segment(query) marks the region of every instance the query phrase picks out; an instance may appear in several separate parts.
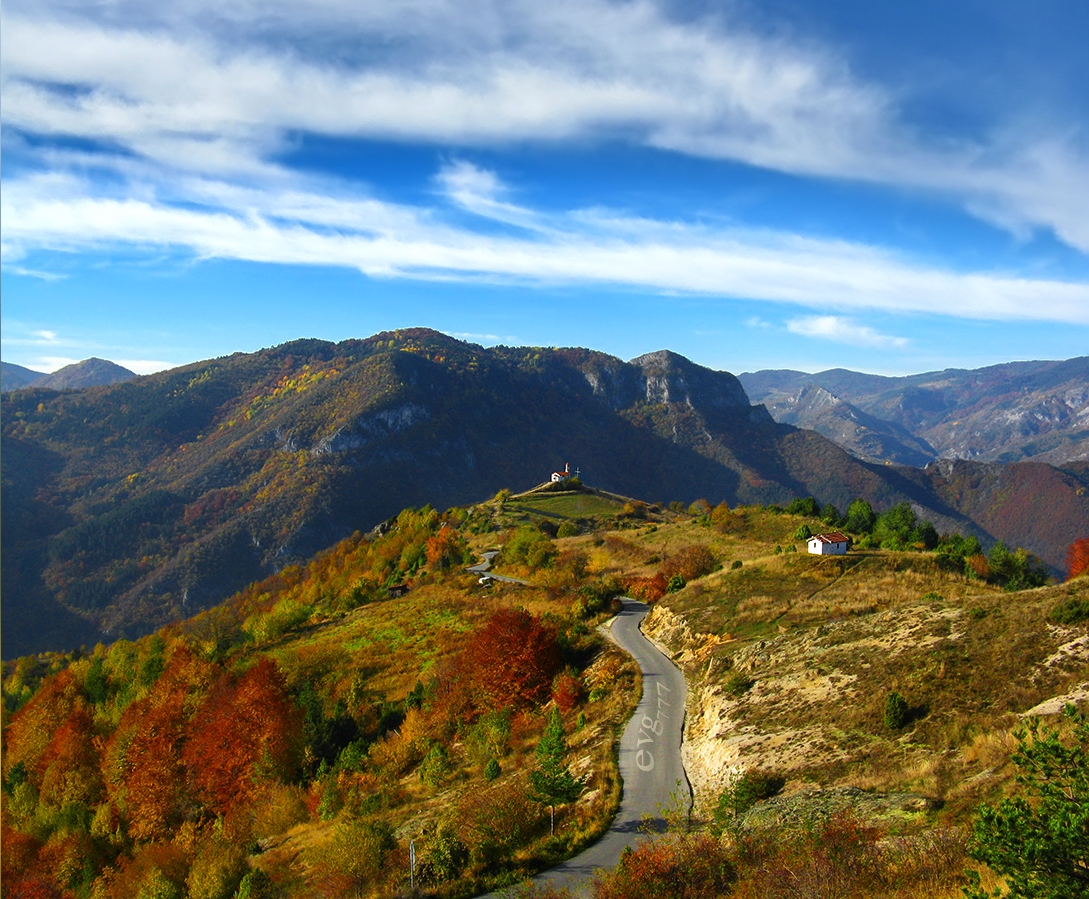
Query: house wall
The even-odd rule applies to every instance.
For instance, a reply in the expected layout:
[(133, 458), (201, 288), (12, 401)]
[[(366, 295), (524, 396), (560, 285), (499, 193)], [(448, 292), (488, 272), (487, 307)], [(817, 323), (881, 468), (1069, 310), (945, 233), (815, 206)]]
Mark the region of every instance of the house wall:
[(811, 540), (808, 544), (808, 550), (810, 554), (833, 555), (845, 555), (847, 551), (847, 545), (842, 543), (831, 544), (816, 540)]

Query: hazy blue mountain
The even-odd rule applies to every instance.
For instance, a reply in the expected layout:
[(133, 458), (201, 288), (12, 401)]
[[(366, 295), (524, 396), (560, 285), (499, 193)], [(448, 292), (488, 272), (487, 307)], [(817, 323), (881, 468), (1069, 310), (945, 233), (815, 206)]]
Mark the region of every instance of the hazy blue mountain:
[[(770, 370), (741, 374), (740, 379), (752, 401), (765, 404), (775, 420), (817, 430), (861, 458), (920, 465), (938, 458), (958, 458), (991, 461), (1037, 460), (1058, 464), (1089, 459), (1089, 356), (1069, 360), (1009, 363), (975, 370), (952, 369), (898, 378), (870, 375), (838, 369), (812, 374), (787, 370)], [(822, 403), (814, 402), (814, 388), (824, 392)], [(848, 406), (870, 418), (854, 416)]]
[(5, 362), (0, 362), (0, 392), (5, 392), (27, 386), (39, 379), (46, 376), (45, 373), (35, 371), (13, 363)]

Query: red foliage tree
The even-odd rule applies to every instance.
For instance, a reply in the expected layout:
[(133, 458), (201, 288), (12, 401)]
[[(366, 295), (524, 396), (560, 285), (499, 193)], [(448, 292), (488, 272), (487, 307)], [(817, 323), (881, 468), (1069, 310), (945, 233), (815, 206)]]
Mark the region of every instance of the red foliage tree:
[(559, 656), (555, 629), (524, 610), (503, 609), (494, 613), (482, 629), (476, 632), (459, 659), (458, 669), (473, 685), (477, 708), (488, 709), (532, 707), (548, 699), (553, 677), (559, 668)]
[(5, 888), (4, 893), (5, 899), (67, 899), (73, 894), (63, 891), (50, 881), (36, 876), (25, 876), (14, 882), (5, 880)]
[(663, 597), (667, 591), (667, 580), (661, 573), (648, 577), (631, 577), (625, 583), (628, 594), (634, 598), (649, 602), (653, 602)]
[(557, 676), (553, 682), (552, 696), (553, 700), (560, 711), (566, 714), (577, 706), (583, 696), (583, 685), (581, 680), (575, 672), (567, 671)]
[(34, 837), (14, 829), (5, 824), (0, 830), (0, 841), (2, 841), (3, 851), (0, 855), (0, 878), (5, 888), (4, 895), (8, 895), (8, 884), (14, 884), (21, 878), (31, 876), (41, 845), (40, 841)]
[(192, 804), (181, 754), (188, 720), (194, 707), (205, 693), (216, 667), (180, 642), (174, 644), (166, 667), (147, 697), (128, 706), (106, 746), (102, 770), (110, 799), (129, 821), (129, 834), (140, 841), (168, 837)]
[(58, 807), (74, 802), (93, 806), (100, 800), (103, 788), (100, 772), (100, 755), (94, 741), (94, 725), (92, 716), (85, 706), (79, 705), (56, 732), (40, 759), (38, 769), (41, 773), (41, 799), (47, 804)]
[(626, 853), (615, 870), (598, 873), (591, 885), (591, 893), (594, 899), (705, 899), (712, 899), (731, 894), (731, 887), (736, 878), (736, 871), (724, 845), (709, 834), (694, 834), (674, 835), (641, 843), (631, 853)]
[(69, 670), (64, 670), (47, 680), (27, 705), (14, 715), (5, 735), (4, 769), (5, 773), (21, 761), (35, 786), (40, 786), (44, 768), (41, 763), (43, 754), (49, 746), (57, 731), (76, 709), (87, 706), (81, 690)]
[(169, 837), (188, 805), (185, 773), (180, 751), (185, 729), (185, 692), (177, 690), (166, 696), (156, 695), (129, 707), (106, 748), (108, 786), (113, 800), (127, 812), (130, 835), (141, 840)]
[(1083, 575), (1089, 574), (1089, 537), (1075, 540), (1069, 548), (1067, 556), (1067, 579), (1070, 580)]
[(672, 576), (679, 574), (687, 581), (692, 581), (713, 571), (716, 563), (715, 557), (707, 547), (701, 544), (690, 544), (682, 547), (669, 555), (660, 566), (659, 573), (668, 581)]
[(302, 732), (302, 714), (289, 697), (283, 677), (274, 662), (265, 657), (237, 681), (227, 676), (211, 692), (193, 719), (189, 729), (183, 757), (199, 796), (210, 806), (220, 812), (227, 812), (234, 805), (251, 797), (257, 784), (264, 780), (290, 777), (297, 769)]

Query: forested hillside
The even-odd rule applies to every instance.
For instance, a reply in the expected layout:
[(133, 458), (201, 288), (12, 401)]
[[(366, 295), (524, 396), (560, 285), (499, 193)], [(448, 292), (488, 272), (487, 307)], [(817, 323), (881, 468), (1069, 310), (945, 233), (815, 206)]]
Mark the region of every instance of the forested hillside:
[[(459, 899), (524, 877), (580, 849), (605, 829), (619, 802), (615, 741), (640, 692), (634, 664), (597, 633), (620, 593), (655, 602), (648, 627), (674, 654), (690, 682), (685, 763), (696, 794), (692, 835), (641, 850), (606, 880), (641, 896), (663, 877), (675, 886), (698, 879), (706, 897), (764, 895), (775, 871), (796, 870), (822, 884), (838, 869), (845, 897), (959, 896), (973, 806), (1013, 787), (1010, 731), (1021, 712), (1074, 698), (1086, 679), (1087, 578), (1025, 590), (1047, 579), (1030, 555), (1013, 546), (984, 553), (973, 537), (940, 537), (904, 503), (879, 515), (862, 499), (840, 512), (799, 496), (786, 508), (695, 504), (668, 508), (591, 491), (571, 483), (462, 508), (402, 510), (378, 535), (350, 537), (311, 561), (254, 583), (216, 607), (140, 639), (7, 661), (3, 671), (3, 890), (8, 897), (270, 899), (403, 896), (409, 876), (409, 846), (416, 849), (415, 884), (423, 896)], [(828, 526), (851, 529), (856, 547), (844, 558), (806, 555), (805, 535)], [(484, 582), (463, 567), (494, 548), (496, 571), (525, 583)], [(1072, 574), (1085, 573), (1085, 541), (1071, 553)], [(885, 710), (893, 691), (907, 699), (895, 722)], [(564, 790), (549, 790), (550, 778), (568, 778)]]
[[(288, 565), (301, 563), (355, 531), (367, 532), (406, 506), (448, 506), (476, 501), (504, 487), (529, 488), (569, 461), (595, 486), (647, 500), (768, 503), (808, 494), (842, 508), (859, 496), (881, 510), (908, 500), (941, 530), (975, 532), (987, 548), (996, 539), (1031, 549), (1059, 571), (1068, 542), (1089, 530), (1088, 474), (1046, 467), (958, 473), (952, 487), (937, 473), (862, 463), (816, 433), (775, 424), (762, 407), (751, 407), (737, 379), (663, 351), (626, 362), (587, 349), (484, 348), (421, 329), (332, 344), (308, 339), (251, 354), (236, 354), (109, 386), (74, 391), (20, 390), (3, 397), (3, 655), (138, 635), (199, 610)], [(988, 486), (997, 476), (1004, 486), (987, 496), (1004, 496), (1031, 480), (1031, 493), (1052, 510), (1044, 527), (1023, 512), (1011, 517), (975, 495), (975, 482)]]

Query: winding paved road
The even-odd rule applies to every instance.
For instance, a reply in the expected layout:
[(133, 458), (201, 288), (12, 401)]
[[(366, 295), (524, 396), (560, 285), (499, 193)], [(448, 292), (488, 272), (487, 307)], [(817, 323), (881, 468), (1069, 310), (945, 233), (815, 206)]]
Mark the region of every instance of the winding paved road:
[(528, 586), (534, 586), (530, 581), (496, 574), (491, 571), (491, 565), (494, 558), (498, 555), (498, 551), (487, 551), (482, 554), (483, 561), (473, 566), (468, 567), (466, 570), (470, 572), (483, 575), (485, 574), (494, 580)]
[[(691, 792), (682, 764), (680, 751), (684, 716), (686, 688), (682, 674), (641, 632), (640, 625), (648, 610), (647, 604), (624, 598), (622, 611), (612, 622), (612, 635), (617, 644), (634, 658), (642, 670), (643, 688), (641, 699), (621, 738), (619, 764), (623, 785), (620, 808), (609, 830), (594, 844), (579, 855), (535, 877), (532, 882), (542, 885), (547, 883), (579, 893), (599, 868), (615, 867), (624, 849), (644, 838), (644, 816), (649, 816), (658, 830), (664, 827), (662, 812), (681, 802), (686, 812), (691, 802)], [(501, 897), (514, 892), (514, 887), (488, 896)]]

